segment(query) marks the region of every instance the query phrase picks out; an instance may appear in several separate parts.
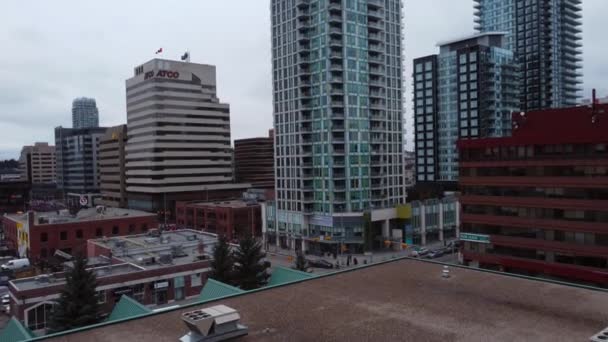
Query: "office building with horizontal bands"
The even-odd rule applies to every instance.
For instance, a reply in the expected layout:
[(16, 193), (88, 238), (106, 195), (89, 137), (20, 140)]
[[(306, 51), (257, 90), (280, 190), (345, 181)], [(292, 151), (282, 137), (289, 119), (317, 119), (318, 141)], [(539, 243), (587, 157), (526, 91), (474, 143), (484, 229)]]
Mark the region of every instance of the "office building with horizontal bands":
[(133, 77), (126, 81), (128, 142), (126, 148), (126, 166), (128, 201), (129, 207), (152, 211), (167, 207), (164, 202), (169, 201), (168, 207), (174, 207), (175, 199), (201, 199), (207, 192), (237, 189), (245, 186), (233, 185), (229, 105), (220, 102), (216, 94), (216, 66), (159, 59), (154, 59), (135, 68)]
[(235, 177), (237, 182), (249, 183), (255, 188), (274, 188), (275, 184), (274, 169), (274, 135), (271, 129), (268, 137), (263, 137), (234, 140), (234, 157)]
[(54, 184), (56, 181), (56, 170), (55, 147), (45, 143), (38, 142), (31, 146), (24, 146), (22, 149), (19, 161), (22, 179), (32, 184)]
[(158, 228), (158, 219), (156, 214), (127, 209), (99, 207), (95, 208), (83, 209), (73, 215), (67, 210), (47, 212), (30, 212), (23, 214), (18, 213), (5, 215), (2, 219), (7, 246), (20, 257), (28, 257), (33, 263), (41, 260), (48, 261), (58, 250), (73, 255), (86, 252), (86, 240), (95, 238), (130, 235), (145, 232), (149, 229)]
[(460, 157), (460, 184), (462, 210), (460, 239), (464, 241), (463, 258), (467, 264), (481, 267), (583, 282), (608, 286), (608, 105), (597, 105), (593, 107), (579, 107), (514, 114), (513, 133), (511, 137), (459, 141)]
[(496, 32), (479, 34), (439, 44), (440, 54), (415, 59), (413, 72), (414, 86), (414, 108), (416, 168), (416, 183), (433, 182), (456, 182), (458, 178), (458, 154), (456, 143), (458, 139), (505, 136), (511, 132), (511, 112), (519, 110), (518, 79), (517, 69), (512, 52), (504, 48), (505, 33)]
[(481, 32), (503, 31), (508, 33), (505, 48), (514, 51), (521, 73), (520, 93), (521, 97), (521, 110), (526, 111), (541, 109), (575, 106), (579, 99), (582, 63), (581, 50), (582, 0), (474, 0), (475, 14), (475, 28)]
[(100, 189), (102, 198), (98, 202), (99, 204), (112, 207), (126, 208), (127, 205), (125, 164), (126, 160), (127, 125), (119, 125), (119, 126), (108, 128), (106, 132), (100, 141), (99, 153)]
[(73, 124), (72, 128), (78, 129), (83, 128), (94, 128), (99, 127), (99, 112), (96, 103), (96, 99), (83, 97), (82, 98), (78, 98), (73, 101), (72, 110), (72, 118)]
[(79, 129), (56, 127), (55, 133), (56, 167), (57, 183), (58, 189), (63, 191), (65, 195), (69, 193), (82, 194), (99, 193), (100, 179), (98, 164), (99, 142), (105, 133), (106, 129), (102, 127), (92, 128), (83, 128)]
[[(402, 0), (339, 1), (273, 0), (271, 3), (274, 109), (277, 224), (292, 248), (317, 244), (318, 237), (327, 235), (356, 244), (363, 242), (364, 216), (365, 211), (392, 208), (405, 201), (403, 169), (402, 32)], [(385, 233), (389, 231), (388, 216), (381, 220)]]

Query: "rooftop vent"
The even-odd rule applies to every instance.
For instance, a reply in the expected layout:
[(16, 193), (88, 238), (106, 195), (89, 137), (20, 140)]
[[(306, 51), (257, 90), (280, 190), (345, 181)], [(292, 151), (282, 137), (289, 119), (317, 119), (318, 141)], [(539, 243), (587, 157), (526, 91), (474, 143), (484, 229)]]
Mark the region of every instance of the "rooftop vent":
[(195, 234), (191, 234), (193, 235), (188, 235), (186, 239), (188, 240), (186, 241), (194, 241), (198, 239), (198, 236)]
[(151, 236), (156, 237), (160, 237), (161, 235), (161, 234), (160, 230), (156, 229), (151, 229), (148, 231), (148, 235)]
[(154, 264), (155, 258), (153, 257), (138, 257), (137, 259), (137, 263), (140, 265), (150, 265)]
[(608, 341), (608, 328), (606, 328), (590, 338), (590, 341), (593, 342), (604, 342)]
[(172, 264), (173, 258), (171, 252), (164, 252), (159, 255), (159, 259), (158, 261), (163, 264)]
[(238, 311), (224, 305), (219, 305), (208, 308), (195, 310), (188, 312), (182, 314), (181, 318), (190, 330), (190, 332), (182, 337), (179, 341), (186, 342), (221, 341), (237, 338), (248, 334), (248, 329), (246, 326), (239, 324), (240, 318)]

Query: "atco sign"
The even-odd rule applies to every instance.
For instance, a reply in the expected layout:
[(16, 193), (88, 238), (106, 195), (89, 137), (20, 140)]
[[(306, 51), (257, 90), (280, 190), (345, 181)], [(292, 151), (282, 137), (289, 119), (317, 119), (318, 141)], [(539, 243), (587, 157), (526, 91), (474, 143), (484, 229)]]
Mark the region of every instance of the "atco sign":
[(175, 79), (179, 78), (179, 72), (175, 71), (159, 70), (155, 75), (155, 72), (153, 71), (146, 72), (144, 80), (145, 79), (146, 80), (154, 77), (158, 77), (171, 78)]

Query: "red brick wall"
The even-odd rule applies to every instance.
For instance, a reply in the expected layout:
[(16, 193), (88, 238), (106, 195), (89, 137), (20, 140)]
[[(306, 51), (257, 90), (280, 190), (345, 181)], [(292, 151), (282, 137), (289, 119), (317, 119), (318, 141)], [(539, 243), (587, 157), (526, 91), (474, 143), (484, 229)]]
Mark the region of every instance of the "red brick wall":
[(261, 205), (255, 205), (247, 207), (238, 208), (215, 206), (212, 205), (208, 206), (197, 204), (189, 204), (185, 202), (178, 202), (176, 206), (177, 220), (177, 225), (199, 230), (203, 230), (226, 236), (230, 240), (231, 240), (248, 233), (257, 236), (261, 236)]
[[(34, 261), (47, 258), (52, 255), (58, 249), (62, 250), (69, 249), (71, 254), (75, 255), (79, 253), (87, 255), (86, 244), (87, 240), (98, 238), (96, 229), (100, 228), (102, 232), (101, 236), (121, 236), (137, 234), (149, 229), (158, 227), (157, 215), (150, 215), (141, 217), (131, 217), (103, 220), (72, 223), (51, 224), (37, 225), (30, 227), (30, 258)], [(42, 243), (41, 239), (42, 234), (47, 233), (47, 241)], [(67, 232), (67, 239), (61, 240), (61, 232)], [(77, 237), (77, 231), (82, 231), (82, 238)], [(114, 227), (118, 228), (117, 232), (114, 231)], [(44, 255), (43, 249), (46, 253), (46, 258)]]

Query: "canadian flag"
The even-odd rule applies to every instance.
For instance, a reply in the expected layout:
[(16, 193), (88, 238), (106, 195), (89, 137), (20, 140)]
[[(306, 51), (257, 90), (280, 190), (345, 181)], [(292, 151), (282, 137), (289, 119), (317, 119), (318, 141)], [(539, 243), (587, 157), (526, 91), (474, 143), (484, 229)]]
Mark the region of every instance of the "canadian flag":
[(156, 51), (156, 54), (162, 53), (163, 51), (162, 47), (160, 48)]

